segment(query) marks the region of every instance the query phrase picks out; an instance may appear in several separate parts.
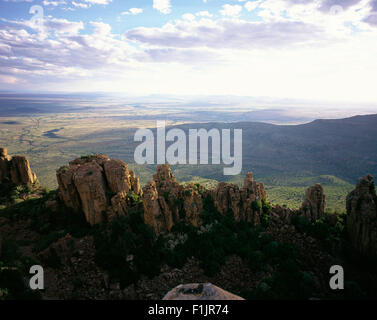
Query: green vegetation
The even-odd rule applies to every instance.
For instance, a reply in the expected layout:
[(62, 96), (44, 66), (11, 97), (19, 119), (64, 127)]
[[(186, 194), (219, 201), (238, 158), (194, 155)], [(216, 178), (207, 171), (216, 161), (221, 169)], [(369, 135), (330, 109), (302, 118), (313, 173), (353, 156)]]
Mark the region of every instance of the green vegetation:
[(329, 211), (340, 213), (344, 213), (345, 209), (346, 197), (349, 192), (353, 190), (354, 186), (340, 179), (333, 176), (319, 176), (317, 177), (296, 178), (286, 179), (280, 182), (274, 181), (279, 184), (284, 182), (284, 185), (273, 186), (268, 184), (266, 187), (266, 193), (267, 191), (269, 201), (273, 204), (285, 205), (290, 208), (297, 209), (301, 206), (302, 201), (304, 200), (305, 192), (308, 187), (317, 183), (321, 183), (324, 188), (324, 192), (326, 196), (326, 206)]
[(340, 244), (340, 239), (345, 236), (345, 214), (337, 215), (333, 217), (337, 221), (331, 222), (332, 217), (328, 213), (326, 216), (320, 219), (313, 222), (308, 221), (305, 217), (298, 215), (292, 219), (292, 223), (295, 227), (298, 232), (305, 233), (321, 241), (324, 249), (330, 252), (335, 251), (336, 246)]
[[(276, 126), (258, 123), (196, 124), (181, 126), (187, 128), (237, 127), (242, 129), (244, 138), (243, 163), (244, 172), (238, 177), (225, 177), (221, 165), (173, 166), (175, 176), (184, 183), (198, 182), (207, 187), (215, 187), (218, 181), (228, 181), (242, 184), (246, 171), (253, 171), (258, 181), (263, 181), (268, 188), (268, 198), (274, 204), (285, 204), (289, 207), (296, 208), (300, 206), (304, 192), (307, 187), (319, 182), (324, 186), (327, 197), (327, 206), (331, 211), (344, 212), (344, 201), (345, 197), (358, 178), (368, 173), (376, 175), (376, 163), (367, 159), (376, 159), (377, 150), (369, 147), (375, 145), (373, 139), (376, 135), (375, 117), (370, 116), (362, 119), (353, 118), (346, 121), (338, 120), (333, 122), (319, 121), (308, 125), (292, 126)], [(142, 166), (134, 164), (133, 155), (137, 143), (132, 140), (136, 128), (155, 125), (154, 121), (149, 122), (140, 120), (125, 121), (123, 117), (112, 117), (111, 113), (104, 122), (103, 114), (94, 113), (89, 116), (85, 114), (48, 114), (30, 118), (20, 117), (11, 118), (14, 124), (3, 124), (0, 130), (0, 139), (10, 154), (22, 154), (27, 156), (42, 185), (52, 188), (57, 188), (55, 170), (78, 157), (87, 154), (84, 158), (96, 153), (104, 153), (113, 158), (125, 160), (140, 179), (142, 185), (150, 180), (155, 171), (155, 165)], [(59, 128), (59, 140), (44, 135), (45, 132), (52, 132)], [(369, 153), (368, 157), (362, 157), (366, 149)], [(117, 115), (123, 111), (117, 110)]]
[(141, 196), (137, 194), (133, 191), (132, 191), (127, 194), (127, 198), (131, 205), (131, 206), (135, 206), (141, 203), (142, 201)]
[(97, 264), (109, 272), (110, 277), (113, 281), (117, 281), (124, 287), (139, 280), (142, 273), (151, 277), (159, 274), (162, 261), (162, 244), (155, 236), (153, 231), (143, 222), (142, 217), (139, 211), (134, 211), (125, 217), (121, 217), (117, 219), (112, 223), (110, 229), (103, 225), (95, 228), (94, 235), (96, 250), (96, 260)]
[(46, 207), (46, 201), (56, 198), (57, 190), (53, 190), (45, 194), (41, 198), (31, 199), (22, 202), (8, 207), (2, 210), (1, 213), (12, 221), (26, 220), (30, 221), (30, 228), (40, 234), (39, 240), (36, 245), (37, 250), (40, 251), (48, 247), (52, 243), (69, 233), (75, 237), (81, 237), (89, 233), (90, 227), (86, 222), (84, 216), (75, 212), (68, 208), (60, 207), (59, 208), (58, 212), (53, 212)]
[[(122, 288), (139, 280), (142, 274), (152, 277), (158, 275), (163, 264), (180, 268), (185, 264), (188, 258), (195, 257), (200, 261), (206, 275), (214, 276), (225, 262), (227, 256), (235, 254), (243, 258), (254, 272), (260, 272), (267, 269), (277, 270), (272, 279), (265, 279), (268, 286), (268, 295), (273, 298), (287, 298), (304, 299), (309, 297), (313, 289), (313, 284), (310, 276), (300, 270), (297, 262), (298, 252), (293, 245), (277, 243), (267, 236), (262, 234), (263, 228), (255, 228), (252, 224), (243, 222), (235, 222), (231, 215), (225, 216), (220, 215), (214, 208), (213, 201), (209, 197), (204, 200), (204, 211), (202, 215), (204, 225), (197, 229), (190, 225), (183, 222), (176, 224), (169, 235), (165, 236), (155, 237), (153, 231), (142, 222), (141, 211), (135, 210), (126, 217), (117, 218), (110, 227), (100, 226), (95, 230), (96, 261), (103, 268), (108, 270), (113, 281), (119, 281)], [(266, 292), (253, 291), (249, 296), (253, 295), (259, 298), (266, 297)], [(263, 207), (268, 215), (269, 206), (267, 202), (263, 201)], [(287, 289), (281, 290), (288, 283)]]

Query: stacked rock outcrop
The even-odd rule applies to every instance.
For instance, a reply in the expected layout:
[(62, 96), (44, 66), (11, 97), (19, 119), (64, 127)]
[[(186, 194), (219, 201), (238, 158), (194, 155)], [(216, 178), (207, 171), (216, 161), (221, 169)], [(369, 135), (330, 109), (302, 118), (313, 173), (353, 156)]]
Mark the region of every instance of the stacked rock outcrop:
[(201, 196), (198, 189), (193, 184), (185, 186), (178, 183), (171, 171), (170, 165), (161, 165), (157, 167), (157, 172), (153, 177), (153, 181), (149, 182), (144, 188), (143, 193), (144, 219), (145, 223), (152, 227), (157, 234), (163, 233), (169, 231), (179, 221), (184, 220), (195, 226), (200, 225), (200, 214), (203, 208)]
[(306, 190), (305, 199), (302, 204), (301, 211), (305, 217), (309, 220), (314, 221), (322, 218), (325, 213), (326, 199), (323, 188), (320, 184), (316, 184)]
[(26, 157), (22, 156), (13, 156), (8, 155), (6, 148), (0, 148), (0, 183), (13, 183), (18, 185), (23, 184), (29, 184), (31, 185), (37, 183), (37, 178), (35, 174), (31, 171), (29, 162)]
[(255, 224), (259, 224), (262, 211), (261, 205), (255, 205), (257, 201), (261, 201), (262, 199), (266, 199), (266, 194), (264, 184), (255, 182), (251, 171), (245, 176), (243, 188), (239, 188), (236, 184), (223, 183), (219, 183), (216, 189), (212, 190), (212, 195), (216, 209), (222, 214), (232, 213), (236, 221), (243, 221), (252, 222)]
[(346, 200), (347, 212), (347, 228), (350, 240), (355, 249), (357, 249), (360, 254), (367, 257), (377, 259), (377, 198), (374, 181), (372, 175), (368, 175), (365, 177), (360, 179), (355, 189), (348, 195)]
[(69, 163), (69, 165), (61, 168), (57, 171), (57, 177), (61, 199), (66, 206), (76, 211), (83, 211), (85, 215), (86, 220), (92, 225), (100, 223), (105, 219), (111, 220), (115, 217), (127, 214), (128, 210), (132, 205), (131, 200), (128, 195), (132, 192), (137, 195), (141, 195), (141, 190), (138, 178), (136, 178), (133, 172), (128, 169), (128, 165), (124, 162), (120, 160), (110, 160), (105, 154), (96, 155), (79, 158)]
[(172, 173), (169, 165), (161, 165), (157, 167), (157, 172), (154, 176), (152, 181), (147, 184), (143, 190), (144, 218), (145, 222), (153, 228), (157, 234), (163, 233), (170, 230), (176, 223), (183, 220), (197, 227), (201, 224), (200, 214), (203, 210), (203, 197), (209, 197), (213, 200), (215, 207), (220, 214), (225, 215), (231, 212), (236, 221), (247, 221), (259, 224), (262, 211), (261, 207), (255, 205), (255, 201), (267, 198), (263, 183), (256, 183), (251, 173), (247, 174), (245, 179), (243, 189), (234, 184), (224, 183), (219, 183), (216, 189), (210, 190), (201, 189), (201, 187), (193, 184), (185, 185), (180, 185), (176, 180)]
[(152, 227), (157, 235), (168, 232), (177, 222), (184, 221), (196, 227), (202, 224), (200, 216), (203, 211), (203, 197), (210, 197), (219, 213), (224, 215), (231, 212), (236, 221), (247, 221), (259, 224), (262, 211), (261, 205), (255, 205), (257, 201), (266, 198), (266, 194), (263, 183), (256, 183), (251, 173), (247, 173), (242, 189), (233, 184), (221, 183), (214, 190), (207, 190), (196, 184), (183, 185), (178, 183), (171, 171), (170, 165), (159, 165), (152, 181), (141, 190), (139, 180), (133, 172), (129, 170), (126, 163), (120, 160), (110, 160), (105, 154), (99, 154), (76, 159), (57, 171), (60, 198), (66, 206), (78, 212), (84, 212), (86, 220), (92, 225), (100, 223), (106, 219), (111, 221), (114, 217), (126, 215), (133, 205), (130, 193), (142, 196), (145, 223)]

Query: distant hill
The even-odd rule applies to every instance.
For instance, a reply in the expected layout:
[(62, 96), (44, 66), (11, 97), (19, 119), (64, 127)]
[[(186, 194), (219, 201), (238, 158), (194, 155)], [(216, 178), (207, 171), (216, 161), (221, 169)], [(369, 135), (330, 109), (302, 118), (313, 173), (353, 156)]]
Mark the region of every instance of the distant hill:
[[(344, 210), (345, 198), (360, 177), (371, 174), (377, 178), (377, 114), (334, 120), (316, 120), (307, 124), (295, 125), (277, 125), (258, 122), (229, 122), (193, 123), (176, 126), (185, 130), (197, 128), (243, 129), (243, 173), (238, 176), (224, 176), (220, 165), (202, 165), (196, 166), (182, 165), (173, 167), (174, 174), (182, 182), (196, 181), (209, 186), (215, 185), (217, 181), (231, 181), (240, 184), (245, 173), (252, 170), (256, 179), (265, 183), (269, 198), (273, 202), (295, 207), (301, 203), (305, 188), (318, 182), (324, 185), (330, 208)], [(14, 154), (26, 155), (42, 184), (52, 188), (56, 187), (55, 169), (69, 162), (72, 158), (94, 153), (106, 153), (109, 157), (125, 160), (141, 179), (142, 184), (147, 182), (155, 171), (155, 165), (134, 165), (134, 151), (138, 143), (134, 142), (135, 127), (121, 127), (133, 120), (114, 121), (104, 117), (99, 121), (85, 113), (66, 115), (56, 113), (48, 116), (30, 117), (12, 117), (1, 119), (2, 124), (0, 132), (2, 143)], [(161, 121), (166, 115), (156, 113)], [(154, 121), (151, 122), (141, 124), (154, 126)], [(115, 126), (105, 126), (109, 123)]]
[[(377, 177), (377, 114), (372, 115), (358, 116), (350, 118), (334, 120), (316, 120), (307, 124), (297, 125), (277, 125), (254, 122), (193, 124), (178, 126), (183, 129), (194, 128), (235, 128), (243, 130), (243, 171), (253, 170), (258, 177), (263, 178), (266, 184), (282, 185), (286, 179), (290, 180), (294, 177), (307, 177), (329, 175), (335, 176), (352, 184), (360, 177), (369, 173)], [(195, 174), (206, 178), (213, 179), (219, 178), (206, 170), (207, 174)]]

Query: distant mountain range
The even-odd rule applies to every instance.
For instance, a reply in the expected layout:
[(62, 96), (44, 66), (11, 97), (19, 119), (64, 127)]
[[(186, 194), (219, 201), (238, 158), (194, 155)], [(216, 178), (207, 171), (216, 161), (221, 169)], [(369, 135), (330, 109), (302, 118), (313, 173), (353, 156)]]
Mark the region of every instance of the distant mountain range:
[[(268, 182), (286, 177), (332, 175), (353, 183), (360, 177), (369, 173), (377, 177), (377, 114), (367, 115), (335, 120), (317, 120), (303, 125), (277, 125), (254, 122), (222, 123), (193, 124), (178, 126), (183, 129), (208, 128), (235, 128), (243, 130), (243, 170), (253, 170), (257, 175)], [(217, 178), (209, 176), (207, 178)]]

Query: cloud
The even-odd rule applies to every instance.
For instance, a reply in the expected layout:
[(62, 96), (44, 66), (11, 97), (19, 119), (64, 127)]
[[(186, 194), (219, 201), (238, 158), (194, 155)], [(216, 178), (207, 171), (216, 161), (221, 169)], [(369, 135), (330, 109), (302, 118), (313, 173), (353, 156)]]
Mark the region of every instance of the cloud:
[(171, 4), (170, 0), (153, 0), (153, 8), (159, 11), (164, 14), (170, 14), (171, 12)]
[(117, 69), (121, 66), (125, 66), (130, 62), (135, 50), (124, 41), (115, 39), (111, 33), (111, 27), (103, 22), (90, 22), (93, 29), (93, 34), (79, 35), (78, 30), (84, 29), (84, 24), (80, 22), (74, 22), (63, 19), (56, 19), (50, 18), (44, 23), (48, 26), (49, 34), (43, 34), (32, 29), (26, 21), (7, 21), (7, 25), (0, 25), (0, 56), (1, 74), (14, 77), (21, 77), (26, 79), (32, 77), (42, 77), (46, 80), (50, 77), (63, 78), (88, 76), (91, 72), (103, 69)]
[(377, 0), (371, 0), (369, 4), (370, 5), (370, 9), (369, 14), (365, 17), (363, 21), (369, 24), (370, 26), (377, 27)]
[(72, 4), (74, 7), (85, 8), (85, 9), (90, 7), (90, 4), (82, 3), (78, 3), (74, 1), (72, 1)]
[(92, 4), (96, 4), (107, 5), (113, 1), (111, 0), (83, 0), (86, 2)]
[(143, 9), (141, 8), (131, 8), (127, 11), (125, 11), (120, 14), (122, 15), (137, 15), (143, 13)]
[(351, 7), (361, 2), (363, 0), (323, 0), (319, 8), (319, 10), (326, 12), (332, 12), (330, 11), (335, 10), (338, 8), (342, 10), (346, 10)]
[(221, 7), (224, 9), (220, 10), (220, 14), (224, 16), (228, 16), (235, 17), (239, 16), (242, 10), (242, 6), (238, 5), (232, 5), (226, 4)]
[(169, 23), (160, 28), (148, 28), (142, 27), (131, 29), (125, 33), (126, 39), (137, 41), (144, 44), (163, 47), (192, 48), (198, 47), (219, 48), (247, 49), (254, 48), (275, 48), (307, 43), (315, 39), (319, 40), (322, 34), (320, 29), (312, 25), (299, 22), (275, 22), (269, 23), (238, 20), (221, 19), (216, 21), (205, 19), (196, 22), (190, 21), (177, 21), (175, 24)]
[(55, 6), (55, 7), (60, 5), (64, 5), (68, 3), (67, 2), (63, 0), (53, 1), (47, 1), (45, 0), (41, 3), (45, 6)]
[[(219, 9), (224, 13), (192, 10), (177, 19), (177, 15), (161, 16), (172, 12), (171, 1), (154, 1), (154, 27), (132, 27), (121, 34), (116, 33), (119, 28), (115, 20), (93, 20), (93, 16), (77, 14), (74, 22), (68, 14), (65, 19), (63, 13), (57, 18), (46, 15), (43, 29), (25, 20), (0, 20), (0, 80), (2, 88), (33, 89), (39, 90), (124, 91), (142, 94), (156, 92), (164, 93), (266, 95), (276, 97), (335, 98), (376, 101), (377, 95), (374, 86), (374, 79), (377, 72), (377, 22), (374, 14), (377, 9), (377, 0), (343, 0), (343, 12), (337, 15), (331, 15), (331, 8), (341, 1), (317, 0), (282, 0), (230, 1)], [(110, 1), (65, 0), (68, 5), (54, 6), (62, 0), (46, 1), (54, 13), (61, 9), (88, 8), (95, 5), (107, 5)], [(140, 14), (142, 9), (135, 6), (123, 14)], [(141, 26), (145, 21), (139, 19)]]

